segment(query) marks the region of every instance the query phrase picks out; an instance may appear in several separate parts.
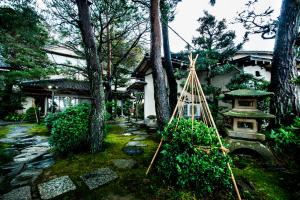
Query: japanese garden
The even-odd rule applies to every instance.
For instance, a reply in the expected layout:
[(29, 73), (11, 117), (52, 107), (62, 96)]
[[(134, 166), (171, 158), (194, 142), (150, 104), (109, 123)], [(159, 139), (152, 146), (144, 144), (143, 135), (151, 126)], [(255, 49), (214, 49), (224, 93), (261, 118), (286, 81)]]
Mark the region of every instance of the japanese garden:
[(193, 200), (200, 199), (215, 200), (293, 200), (300, 199), (300, 0), (209, 0), (203, 1), (167, 0), (0, 0), (0, 200), (75, 200), (79, 199), (120, 200)]

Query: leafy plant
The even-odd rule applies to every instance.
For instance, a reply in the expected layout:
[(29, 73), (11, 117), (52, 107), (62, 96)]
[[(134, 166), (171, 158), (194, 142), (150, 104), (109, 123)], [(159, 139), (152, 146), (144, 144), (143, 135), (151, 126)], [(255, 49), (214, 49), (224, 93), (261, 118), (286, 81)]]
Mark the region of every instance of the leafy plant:
[(51, 133), (49, 140), (50, 145), (52, 146), (54, 150), (60, 153), (65, 153), (79, 151), (83, 149), (87, 144), (87, 138), (89, 127), (89, 116), (90, 106), (87, 104), (79, 104), (79, 105), (68, 108), (64, 111), (57, 115), (56, 114), (57, 119), (52, 119), (54, 118), (53, 114), (48, 121), (48, 125), (52, 126)]
[(165, 142), (160, 153), (157, 170), (160, 175), (169, 183), (173, 183), (182, 188), (190, 188), (194, 189), (199, 193), (203, 195), (208, 195), (223, 189), (227, 190), (231, 188), (230, 177), (230, 173), (227, 167), (227, 163), (231, 161), (229, 157), (223, 155), (220, 149), (220, 146), (214, 129), (208, 127), (202, 122), (193, 121), (193, 132), (192, 129), (192, 123), (191, 119), (181, 119), (179, 120), (175, 120), (165, 128), (161, 134)]
[(31, 107), (27, 109), (25, 115), (24, 120), (28, 121), (29, 122), (35, 122), (36, 120), (36, 112), (38, 112), (38, 109), (33, 107)]
[(23, 114), (13, 113), (9, 113), (4, 119), (4, 120), (9, 121), (20, 121), (24, 119), (24, 115)]
[(55, 112), (57, 113), (49, 113), (46, 117), (44, 121), (48, 129), (51, 130), (54, 122), (57, 118), (58, 119), (61, 113), (59, 112)]
[(277, 130), (271, 130), (270, 134), (268, 135), (270, 139), (274, 141), (276, 149), (282, 151), (284, 151), (291, 148), (300, 148), (300, 134), (299, 136), (300, 128), (300, 117), (294, 119), (294, 123), (292, 125), (285, 127), (284, 126), (280, 128)]

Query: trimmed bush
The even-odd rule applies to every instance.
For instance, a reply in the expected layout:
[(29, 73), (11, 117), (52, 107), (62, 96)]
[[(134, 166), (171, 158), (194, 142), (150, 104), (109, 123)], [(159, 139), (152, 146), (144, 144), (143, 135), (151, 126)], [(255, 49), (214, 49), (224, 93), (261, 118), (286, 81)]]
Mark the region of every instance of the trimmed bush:
[[(36, 122), (35, 108), (33, 107), (31, 107), (27, 109), (25, 113), (25, 117), (24, 120), (30, 122)], [(37, 111), (38, 113), (38, 110), (36, 107)]]
[(194, 130), (192, 133), (192, 123), (191, 119), (182, 119), (178, 120), (175, 120), (165, 128), (161, 134), (165, 141), (159, 156), (157, 168), (159, 174), (169, 183), (174, 183), (181, 188), (194, 189), (200, 194), (205, 196), (222, 190), (230, 189), (231, 187), (230, 173), (227, 167), (227, 162), (231, 162), (230, 158), (223, 155), (214, 129), (213, 128), (209, 128), (202, 122), (194, 121)]
[(44, 120), (45, 124), (49, 130), (51, 130), (54, 122), (57, 118), (58, 119), (61, 114), (61, 112), (57, 112), (55, 113), (49, 113)]
[[(89, 127), (88, 129), (89, 123), (89, 116), (90, 106), (87, 104), (79, 104), (79, 105), (68, 108), (64, 111), (59, 114), (50, 116), (47, 123), (52, 127), (51, 131), (51, 135), (49, 139), (49, 142), (52, 148), (57, 152), (61, 153), (76, 152), (80, 151), (86, 147), (87, 143), (87, 138)], [(55, 119), (55, 115), (58, 118)]]

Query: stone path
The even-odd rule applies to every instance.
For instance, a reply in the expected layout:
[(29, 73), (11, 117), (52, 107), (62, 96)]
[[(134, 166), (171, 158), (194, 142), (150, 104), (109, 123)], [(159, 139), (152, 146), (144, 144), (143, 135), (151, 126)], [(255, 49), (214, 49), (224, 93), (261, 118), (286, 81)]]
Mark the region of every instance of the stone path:
[(13, 156), (13, 160), (5, 165), (0, 166), (0, 171), (3, 175), (2, 178), (2, 182), (8, 187), (0, 188), (0, 193), (6, 191), (12, 191), (5, 194), (3, 198), (7, 196), (9, 197), (11, 193), (15, 194), (19, 193), (22, 194), (25, 190), (28, 191), (28, 187), (35, 181), (42, 172), (42, 170), (47, 168), (53, 165), (55, 161), (54, 162), (53, 154), (49, 153), (49, 148), (48, 137), (42, 136), (30, 135), (28, 132), (31, 126), (26, 125), (15, 125), (10, 127), (10, 133), (7, 134), (5, 138), (0, 138), (0, 143), (9, 144), (11, 147), (5, 149), (5, 153), (9, 155)]
[[(7, 200), (32, 200), (31, 187), (30, 187), (42, 172), (45, 169), (53, 165), (54, 163), (53, 155), (49, 151), (48, 137), (38, 136), (30, 136), (27, 132), (30, 127), (26, 126), (16, 126), (11, 131), (6, 138), (0, 139), (0, 143), (8, 143), (13, 145), (8, 151), (14, 153), (13, 161), (0, 167), (1, 170), (6, 172), (5, 176), (0, 176), (0, 183), (4, 180), (9, 178), (10, 182), (10, 186), (16, 188), (3, 195), (0, 199)], [(51, 199), (68, 192), (76, 190), (76, 186), (70, 178), (69, 176), (62, 176), (37, 185), (41, 200), (46, 200)], [(117, 173), (108, 167), (104, 167), (88, 173), (84, 174), (80, 177), (90, 190), (96, 189), (100, 186), (108, 183), (118, 178)], [(128, 129), (122, 136), (136, 135), (131, 141), (129, 141), (122, 150), (127, 154), (133, 156), (143, 154), (145, 150), (141, 147), (145, 147), (148, 145), (142, 142), (148, 137), (146, 132), (142, 131), (135, 127), (129, 127), (129, 123), (125, 122), (121, 126)], [(133, 159), (116, 159), (111, 161), (118, 169), (130, 169), (136, 166), (137, 162)], [(125, 199), (131, 199), (126, 197)]]

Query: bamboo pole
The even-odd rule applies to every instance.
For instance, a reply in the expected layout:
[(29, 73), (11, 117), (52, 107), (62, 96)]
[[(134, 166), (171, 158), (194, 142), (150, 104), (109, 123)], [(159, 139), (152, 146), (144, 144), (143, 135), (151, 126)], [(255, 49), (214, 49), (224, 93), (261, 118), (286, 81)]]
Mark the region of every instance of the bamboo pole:
[[(221, 148), (223, 155), (226, 156), (226, 154), (224, 150), (225, 149), (222, 142), (218, 131), (216, 125), (214, 121), (211, 113), (208, 107), (208, 106), (205, 96), (204, 98), (205, 106), (207, 106), (208, 110), (209, 117), (211, 120), (213, 127), (214, 128), (218, 138)], [(241, 200), (241, 198), (238, 187), (237, 186), (236, 181), (234, 175), (232, 171), (232, 169), (229, 163), (227, 163), (228, 168), (230, 172), (232, 181), (237, 195), (238, 199)], [(200, 91), (202, 91), (202, 95), (204, 95), (203, 92), (200, 82), (197, 76), (196, 77), (197, 82), (200, 87)]]
[[(179, 105), (181, 99), (182, 99), (184, 92), (185, 91), (189, 80), (191, 75), (191, 72), (189, 72), (189, 74), (184, 86), (183, 91), (182, 89), (181, 94), (178, 102), (177, 103), (172, 115), (168, 123), (169, 125), (173, 120)], [(156, 158), (163, 141), (163, 138), (161, 138), (160, 142), (153, 157), (149, 166), (148, 167), (147, 172), (146, 170), (146, 174), (147, 176), (149, 172), (154, 162), (154, 161)]]

